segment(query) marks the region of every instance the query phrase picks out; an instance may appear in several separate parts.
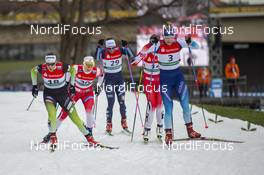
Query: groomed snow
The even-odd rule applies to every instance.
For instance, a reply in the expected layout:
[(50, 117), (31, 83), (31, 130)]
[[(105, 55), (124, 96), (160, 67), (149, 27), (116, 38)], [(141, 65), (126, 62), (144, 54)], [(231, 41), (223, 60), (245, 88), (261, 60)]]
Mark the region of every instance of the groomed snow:
[[(137, 118), (135, 134), (133, 143), (130, 142), (130, 137), (121, 133), (119, 109), (117, 101), (115, 105), (113, 121), (113, 132), (114, 136), (107, 136), (104, 134), (105, 122), (105, 114), (107, 101), (104, 93), (100, 94), (98, 105), (98, 110), (96, 127), (94, 131), (95, 140), (96, 139), (107, 145), (120, 146), (120, 150), (74, 150), (69, 148), (51, 153), (47, 150), (41, 151), (37, 151), (35, 146), (31, 146), (31, 141), (40, 141), (44, 135), (48, 133), (47, 124), (47, 113), (44, 106), (41, 93), (31, 107), (30, 111), (25, 111), (32, 97), (30, 92), (2, 92), (0, 95), (0, 109), (1, 113), (0, 118), (0, 138), (1, 142), (0, 147), (0, 175), (7, 175), (12, 174), (43, 175), (59, 174), (66, 175), (111, 174), (115, 175), (132, 174), (169, 174), (173, 175), (180, 174), (190, 175), (201, 174), (215, 175), (230, 174), (244, 175), (253, 174), (263, 174), (264, 156), (264, 131), (263, 127), (252, 125), (257, 128), (257, 132), (249, 132), (241, 131), (240, 127), (246, 127), (246, 122), (219, 117), (219, 119), (224, 119), (223, 123), (216, 124), (208, 122), (209, 128), (205, 130), (203, 122), (201, 110), (197, 107), (193, 107), (193, 112), (198, 111), (199, 113), (193, 116), (194, 127), (205, 136), (245, 141), (245, 143), (235, 144), (215, 142), (180, 142), (175, 144), (173, 150), (163, 149), (163, 145), (158, 142), (155, 137), (155, 119), (153, 123), (152, 136), (149, 145), (144, 145), (142, 141), (142, 128), (139, 117)], [(60, 142), (67, 141), (70, 143), (82, 143), (84, 138), (79, 131), (72, 123), (68, 117), (57, 133)], [(175, 138), (183, 138), (187, 136), (179, 103), (175, 102), (174, 109)], [(127, 93), (126, 99), (129, 129), (132, 129), (135, 106), (135, 98), (133, 93)], [(195, 150), (184, 149), (183, 145), (179, 150), (179, 143), (191, 144), (190, 143), (201, 145)], [(146, 99), (142, 94), (139, 101), (142, 115), (145, 114)], [(80, 102), (76, 105), (80, 116), (85, 121), (84, 110)], [(214, 118), (213, 114), (205, 112), (206, 118)], [(218, 150), (206, 150), (213, 147)]]

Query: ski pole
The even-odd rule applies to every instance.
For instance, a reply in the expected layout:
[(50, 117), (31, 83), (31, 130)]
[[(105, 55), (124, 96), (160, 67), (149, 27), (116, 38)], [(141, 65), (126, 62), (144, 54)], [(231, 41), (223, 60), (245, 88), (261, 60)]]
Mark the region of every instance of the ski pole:
[(30, 111), (29, 110), (32, 104), (35, 99), (35, 97), (33, 97), (31, 101), (26, 110), (26, 111)]
[[(136, 92), (135, 90), (135, 94), (134, 92), (136, 99), (136, 112), (135, 110), (133, 125), (131, 139), (131, 143), (133, 140), (134, 132), (135, 128), (135, 124), (136, 120), (137, 111), (138, 109), (139, 113), (141, 121), (142, 126), (143, 128), (143, 122), (140, 109), (139, 106), (138, 100), (140, 99), (138, 97)], [(129, 71), (130, 75), (130, 78), (133, 84), (135, 84), (134, 81), (131, 68), (130, 63), (127, 52), (126, 53), (126, 57), (128, 64)]]
[[(139, 84), (140, 86), (142, 79), (143, 72), (142, 68), (140, 72)], [(139, 100), (140, 91), (138, 89), (137, 94), (137, 99)], [(135, 112), (135, 117), (137, 114), (137, 107), (136, 105)], [(143, 124), (142, 122), (142, 126), (143, 128)], [(134, 126), (133, 125), (133, 127), (134, 127)]]
[(196, 87), (198, 88), (199, 84), (198, 85), (198, 81), (194, 67), (194, 65), (192, 59), (192, 52), (190, 46), (188, 46), (189, 54), (190, 56), (191, 66), (193, 74)]
[[(98, 102), (98, 98), (100, 94), (101, 93), (97, 94), (95, 100), (94, 106), (95, 104), (94, 113), (94, 127), (96, 127), (96, 123), (97, 111)], [(98, 87), (98, 83), (97, 85), (96, 89), (97, 87), (97, 92), (99, 87), (100, 89), (100, 93), (101, 91), (102, 87), (105, 81), (104, 77), (103, 76), (103, 80), (99, 86)]]
[(95, 101), (94, 105), (95, 103), (94, 117), (94, 128), (96, 126), (96, 122), (97, 112), (97, 107), (98, 99), (98, 95), (96, 95)]
[[(134, 132), (135, 128), (136, 117), (137, 115), (137, 111), (139, 111), (140, 118), (142, 126), (143, 128), (143, 122), (140, 109), (139, 106), (139, 102), (138, 104), (139, 99), (139, 95), (138, 97), (135, 91), (136, 103), (136, 108), (134, 116), (133, 127), (132, 129), (131, 142), (133, 141)], [(130, 76), (131, 80), (134, 85), (134, 82), (131, 69), (130, 64), (127, 56), (128, 65), (130, 74)]]
[[(142, 126), (143, 126), (143, 122), (141, 113), (139, 105), (139, 101), (138, 103), (139, 99), (139, 96), (137, 96), (136, 90), (134, 93), (136, 98), (136, 113), (134, 114), (137, 114), (137, 109), (139, 112), (140, 118)], [(130, 65), (129, 60), (128, 61), (129, 65), (130, 77), (133, 84), (135, 84), (132, 73)]]
[[(199, 87), (197, 77), (195, 72), (194, 65), (192, 59), (192, 52), (190, 46), (188, 46), (189, 54), (190, 54), (191, 66), (195, 82), (196, 87), (198, 90)], [(202, 110), (203, 118), (205, 126), (205, 128), (208, 128), (207, 122), (205, 116), (203, 107), (203, 103), (201, 102), (200, 102), (202, 106)]]
[[(139, 85), (141, 84), (143, 74), (143, 70), (141, 68), (140, 72)], [(137, 95), (139, 99), (140, 92), (138, 89), (137, 94)]]

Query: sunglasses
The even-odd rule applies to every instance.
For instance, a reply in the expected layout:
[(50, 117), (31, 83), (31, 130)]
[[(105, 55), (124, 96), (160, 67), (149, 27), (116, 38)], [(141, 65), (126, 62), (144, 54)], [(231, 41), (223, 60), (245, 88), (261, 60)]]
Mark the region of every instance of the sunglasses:
[(86, 64), (84, 65), (88, 68), (91, 68), (95, 65), (91, 64)]
[(55, 63), (46, 63), (48, 67), (49, 66), (55, 66)]
[(164, 39), (175, 39), (175, 36), (164, 36)]

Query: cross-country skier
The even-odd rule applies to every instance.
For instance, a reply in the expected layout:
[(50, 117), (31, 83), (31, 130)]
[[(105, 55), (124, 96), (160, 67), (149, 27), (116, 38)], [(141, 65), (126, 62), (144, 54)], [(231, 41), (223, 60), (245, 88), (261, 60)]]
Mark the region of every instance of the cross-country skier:
[(74, 102), (72, 101), (70, 96), (68, 92), (66, 78), (70, 74), (71, 78), (70, 87), (70, 92), (74, 94), (74, 74), (72, 70), (68, 64), (64, 64), (56, 61), (56, 55), (52, 54), (45, 55), (45, 63), (39, 65), (34, 67), (31, 71), (32, 84), (33, 86), (32, 91), (32, 95), (36, 98), (38, 94), (37, 79), (37, 73), (41, 74), (44, 82), (44, 91), (43, 95), (44, 101), (48, 115), (48, 121), (50, 140), (51, 144), (51, 148), (56, 148), (57, 141), (56, 130), (56, 105), (59, 104), (63, 110), (68, 113), (72, 121), (79, 129), (83, 134), (87, 140), (89, 144), (96, 146), (98, 144), (93, 138), (92, 133), (89, 133), (85, 126), (83, 122), (78, 115), (74, 106)]
[[(80, 99), (81, 99), (86, 111), (86, 126), (90, 133), (92, 133), (92, 130), (95, 122), (93, 117), (94, 97), (93, 86), (93, 82), (98, 76), (98, 84), (102, 83), (103, 74), (102, 70), (96, 67), (95, 66), (94, 58), (91, 56), (85, 56), (83, 60), (83, 64), (81, 65), (75, 65), (73, 66), (75, 77), (75, 86), (74, 84), (75, 90), (75, 94), (72, 98), (75, 103)], [(67, 117), (68, 113), (62, 109), (62, 110), (57, 119), (57, 128), (58, 128), (63, 120)], [(97, 95), (98, 91), (95, 91), (96, 95)]]
[(116, 93), (120, 107), (121, 121), (121, 125), (124, 130), (128, 132), (127, 120), (125, 100), (125, 86), (122, 74), (122, 56), (124, 55), (129, 57), (133, 57), (131, 50), (127, 46), (127, 42), (122, 40), (122, 47), (118, 47), (114, 39), (108, 38), (104, 43), (104, 47), (102, 44), (102, 40), (99, 41), (99, 45), (97, 48), (96, 59), (100, 61), (103, 67), (105, 75), (104, 80), (104, 87), (106, 94), (108, 105), (106, 113), (106, 122), (107, 120), (106, 128), (106, 132), (111, 135), (112, 131), (112, 124), (113, 108), (115, 100), (115, 95)]
[(153, 119), (156, 111), (157, 126), (156, 130), (157, 138), (160, 139), (162, 138), (163, 124), (163, 114), (164, 116), (163, 109), (162, 98), (160, 92), (160, 74), (157, 56), (152, 53), (153, 52), (146, 53), (146, 52), (152, 45), (158, 37), (157, 35), (152, 35), (150, 38), (150, 42), (143, 47), (142, 49), (134, 59), (134, 60), (131, 65), (143, 66), (144, 70), (143, 77), (143, 82), (144, 90), (147, 100), (147, 107), (145, 119), (144, 129), (143, 134), (143, 138), (145, 142), (148, 142), (150, 135), (151, 127)]
[(158, 41), (158, 38), (155, 39), (155, 42), (146, 53), (155, 52), (158, 58), (160, 73), (160, 81), (161, 87), (166, 87), (165, 91), (161, 91), (162, 98), (165, 109), (164, 125), (166, 134), (165, 141), (169, 146), (172, 142), (172, 126), (173, 114), (172, 116), (173, 108), (173, 91), (175, 91), (179, 99), (181, 106), (183, 110), (183, 117), (187, 130), (188, 136), (191, 138), (198, 138), (202, 135), (194, 130), (189, 107), (189, 98), (187, 86), (186, 86), (183, 74), (180, 69), (180, 52), (183, 47), (187, 47), (192, 44), (191, 38), (185, 38), (188, 40), (180, 39), (181, 38), (176, 39), (174, 29), (172, 25), (168, 23), (163, 29), (162, 36), (163, 34), (163, 40)]
[[(86, 113), (86, 127), (91, 134), (92, 134), (92, 130), (94, 125), (93, 110), (94, 104), (94, 99), (93, 84), (94, 80), (98, 77), (98, 84), (102, 84), (103, 74), (102, 70), (96, 67), (95, 66), (94, 58), (91, 56), (85, 56), (83, 60), (83, 64), (77, 65), (73, 65), (72, 69), (73, 69), (74, 73), (75, 81), (74, 85), (75, 89), (72, 88), (71, 91), (75, 94), (71, 97), (75, 104), (79, 99), (81, 99), (85, 109)], [(64, 119), (65, 120), (68, 115), (68, 114), (63, 108), (58, 116), (56, 124), (57, 130), (60, 126)], [(44, 137), (44, 142), (48, 142), (50, 138), (50, 134), (49, 134)], [(95, 91), (96, 95), (98, 95), (99, 91)]]

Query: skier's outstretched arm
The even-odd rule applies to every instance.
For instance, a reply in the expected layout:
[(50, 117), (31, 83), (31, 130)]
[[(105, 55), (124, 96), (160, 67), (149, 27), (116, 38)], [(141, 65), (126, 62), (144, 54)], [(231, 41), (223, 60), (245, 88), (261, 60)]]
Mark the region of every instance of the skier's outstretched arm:
[(141, 67), (143, 66), (142, 61), (147, 55), (147, 54), (151, 52), (152, 50), (150, 49), (154, 43), (150, 42), (148, 43), (147, 43), (137, 55), (138, 56), (135, 56), (132, 60), (131, 64), (134, 65), (139, 66), (137, 67)]
[(76, 65), (69, 65), (69, 67), (66, 63), (64, 66), (65, 66), (65, 71), (66, 79), (66, 83), (69, 84), (72, 79), (71, 76), (71, 71), (70, 73), (71, 67), (74, 67)]
[(33, 87), (35, 85), (37, 85), (37, 75), (38, 71), (37, 70), (37, 66), (36, 66), (32, 68), (31, 71), (31, 77)]
[(101, 39), (98, 41), (98, 45), (95, 52), (95, 57), (94, 57), (97, 62), (97, 66), (102, 69), (103, 69), (102, 54), (103, 56), (104, 48), (104, 41), (105, 40)]
[(96, 73), (97, 81), (94, 81), (93, 84), (93, 88), (95, 92), (95, 95), (98, 96), (99, 96), (99, 95), (101, 92), (103, 87), (104, 79), (104, 73), (102, 69), (98, 67), (97, 68)]
[(98, 77), (97, 84), (102, 85), (104, 77), (104, 73), (102, 69), (98, 67), (97, 68), (96, 75), (97, 79)]
[(190, 38), (192, 37), (188, 37), (184, 38), (177, 38), (177, 42), (181, 45), (182, 48), (186, 48), (190, 47), (192, 49), (198, 49), (200, 47), (198, 43), (195, 41)]
[(40, 73), (41, 73), (41, 65), (37, 65), (39, 66), (36, 66), (31, 69), (31, 73), (32, 87), (32, 95), (35, 99), (38, 95), (38, 91), (37, 82), (37, 74)]
[(122, 54), (129, 57), (130, 59), (134, 57), (134, 55), (132, 51), (128, 46), (128, 45), (127, 41), (123, 40), (121, 40), (121, 46), (122, 44), (121, 50)]
[(77, 71), (76, 72), (77, 66), (75, 65), (71, 66), (70, 66), (68, 74), (69, 72), (70, 76), (70, 83), (73, 87), (74, 86), (76, 73)]

